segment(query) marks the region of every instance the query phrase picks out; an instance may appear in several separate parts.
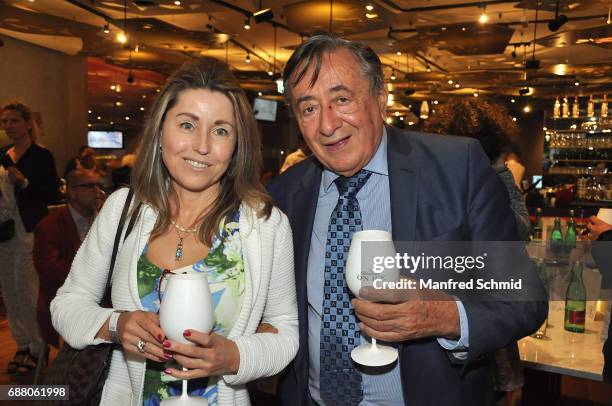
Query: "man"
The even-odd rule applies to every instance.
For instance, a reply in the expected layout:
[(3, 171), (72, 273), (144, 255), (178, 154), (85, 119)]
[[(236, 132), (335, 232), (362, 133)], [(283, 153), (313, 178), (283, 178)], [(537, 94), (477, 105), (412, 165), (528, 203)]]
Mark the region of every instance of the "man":
[(103, 194), (98, 185), (98, 177), (94, 172), (83, 169), (77, 169), (65, 175), (67, 183), (67, 205), (53, 211), (38, 224), (34, 232), (34, 243), (33, 254), (35, 267), (40, 279), (40, 288), (37, 306), (37, 317), (42, 336), (48, 344), (59, 347), (59, 338), (57, 333), (53, 328), (49, 309), (50, 303), (55, 296), (58, 288), (62, 285), (69, 272), (74, 257), (89, 229), (102, 202)]
[[(505, 303), (445, 300), (437, 301), (408, 301), (398, 304), (383, 304), (350, 299), (343, 281), (343, 267), (352, 232), (361, 229), (380, 229), (391, 231), (395, 241), (442, 240), (515, 240), (516, 228), (505, 190), (477, 142), (473, 140), (404, 132), (385, 125), (387, 94), (379, 58), (368, 46), (324, 34), (312, 37), (298, 48), (287, 63), (284, 75), (285, 88), (300, 129), (314, 156), (291, 168), (271, 183), (269, 190), (279, 207), (288, 215), (293, 228), (300, 335), (300, 349), (294, 362), (281, 379), (280, 398), (285, 405), (458, 405), (480, 405), (494, 403), (488, 356), (490, 352), (534, 331), (546, 316), (546, 302)], [(360, 328), (365, 335), (396, 343), (399, 350), (399, 362), (387, 368), (369, 370), (351, 363), (349, 352), (360, 340)]]

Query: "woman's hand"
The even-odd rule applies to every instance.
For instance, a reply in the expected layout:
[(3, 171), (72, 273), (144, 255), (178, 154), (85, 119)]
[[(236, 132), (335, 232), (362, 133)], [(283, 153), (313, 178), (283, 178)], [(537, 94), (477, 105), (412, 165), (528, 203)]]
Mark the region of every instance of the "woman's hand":
[(11, 183), (20, 187), (21, 187), (25, 184), (26, 180), (25, 176), (14, 166), (12, 166), (7, 169), (8, 173), (8, 176)]
[[(165, 336), (159, 324), (159, 316), (154, 313), (142, 311), (122, 312), (118, 319), (117, 328), (123, 347), (124, 351), (138, 355), (157, 362), (164, 362), (172, 358), (165, 356), (163, 348), (161, 344)], [(144, 352), (139, 351), (137, 346), (140, 339), (145, 342), (144, 348)]]
[(197, 345), (183, 344), (168, 340), (163, 342), (164, 350), (172, 352), (176, 361), (189, 371), (183, 371), (171, 368), (165, 370), (166, 373), (180, 379), (188, 379), (237, 373), (240, 365), (240, 357), (239, 350), (235, 342), (215, 333), (208, 334), (199, 332), (195, 330), (185, 330), (183, 337)]

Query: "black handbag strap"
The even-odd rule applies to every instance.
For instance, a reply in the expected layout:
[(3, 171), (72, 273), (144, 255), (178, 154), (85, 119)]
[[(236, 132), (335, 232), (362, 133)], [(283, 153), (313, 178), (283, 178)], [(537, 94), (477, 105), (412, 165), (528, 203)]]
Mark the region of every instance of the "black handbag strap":
[[(128, 214), (133, 195), (133, 190), (130, 188), (122, 211), (117, 230), (115, 236), (108, 276), (103, 297), (100, 305), (103, 307), (111, 307), (112, 304), (111, 299), (112, 276), (120, 242), (122, 233)], [(127, 238), (134, 225), (140, 205), (133, 211), (124, 239)]]

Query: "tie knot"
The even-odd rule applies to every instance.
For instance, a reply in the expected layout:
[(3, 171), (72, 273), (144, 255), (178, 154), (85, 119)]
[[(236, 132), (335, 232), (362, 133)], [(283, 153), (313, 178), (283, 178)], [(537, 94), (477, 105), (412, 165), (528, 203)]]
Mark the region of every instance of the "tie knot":
[(372, 172), (363, 169), (355, 174), (349, 177), (340, 176), (335, 180), (336, 186), (341, 197), (355, 197), (358, 192), (365, 184), (369, 178)]

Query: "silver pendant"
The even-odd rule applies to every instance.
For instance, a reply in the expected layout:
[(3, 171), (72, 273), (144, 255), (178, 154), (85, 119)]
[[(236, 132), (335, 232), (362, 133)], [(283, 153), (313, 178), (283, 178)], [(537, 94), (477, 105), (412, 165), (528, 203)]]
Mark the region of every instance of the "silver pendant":
[(175, 261), (181, 261), (183, 256), (183, 238), (181, 237), (179, 237), (179, 241), (175, 252)]

